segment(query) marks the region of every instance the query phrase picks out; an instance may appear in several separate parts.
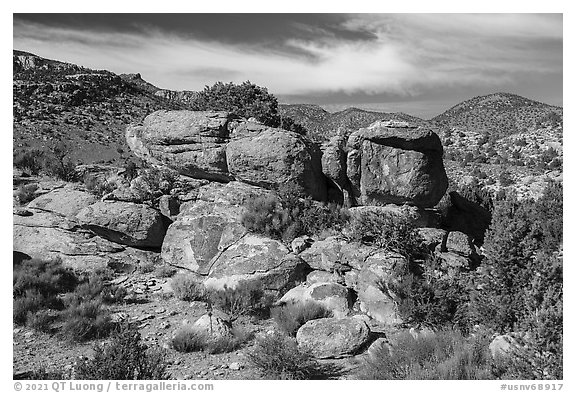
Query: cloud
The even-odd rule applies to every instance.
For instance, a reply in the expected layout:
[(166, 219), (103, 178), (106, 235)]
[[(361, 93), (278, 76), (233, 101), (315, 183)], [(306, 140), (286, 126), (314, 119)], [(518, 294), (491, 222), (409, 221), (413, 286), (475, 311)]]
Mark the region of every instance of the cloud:
[[(109, 69), (116, 72), (140, 72), (144, 78), (160, 87), (181, 90), (198, 90), (219, 80), (239, 82), (246, 80), (265, 86), (276, 95), (292, 95), (342, 93), (388, 94), (400, 96), (416, 96), (431, 89), (470, 86), (497, 86), (514, 81), (519, 74), (545, 75), (562, 73), (562, 17), (557, 15), (459, 14), (440, 15), (436, 14), (362, 14), (338, 18), (330, 28), (323, 27), (316, 35), (313, 23), (295, 25), (303, 34), (287, 35), (265, 45), (260, 41), (248, 40), (233, 42), (172, 33), (150, 26), (144, 34), (133, 31), (101, 31), (96, 34), (92, 31), (19, 20), (14, 20), (14, 47), (47, 57), (72, 62), (89, 67)], [(356, 39), (344, 39), (341, 32), (345, 32)]]

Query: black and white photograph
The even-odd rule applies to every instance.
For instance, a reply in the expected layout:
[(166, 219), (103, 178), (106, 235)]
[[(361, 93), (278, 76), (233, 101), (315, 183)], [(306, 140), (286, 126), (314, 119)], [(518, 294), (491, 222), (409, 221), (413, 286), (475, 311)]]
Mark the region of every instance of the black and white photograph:
[(571, 389), (564, 385), (563, 196), (563, 13), (321, 13), (13, 13), (12, 180), (12, 374), (16, 391), (31, 386), (25, 381), (58, 380), (64, 390), (102, 391), (94, 381), (113, 381), (111, 391), (128, 391), (122, 381), (153, 380), (157, 390), (218, 390), (218, 381), (259, 381), (282, 380), (397, 381), (491, 381), (486, 391)]

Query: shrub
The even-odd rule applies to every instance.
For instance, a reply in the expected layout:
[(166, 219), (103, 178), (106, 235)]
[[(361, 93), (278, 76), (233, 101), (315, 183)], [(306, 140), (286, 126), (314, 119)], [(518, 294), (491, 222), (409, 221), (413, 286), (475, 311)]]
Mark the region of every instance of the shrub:
[(226, 84), (219, 82), (210, 87), (206, 86), (203, 91), (200, 91), (192, 104), (192, 109), (197, 110), (220, 110), (230, 112), (242, 117), (247, 118), (253, 117), (264, 124), (273, 127), (279, 127), (302, 134), (306, 131), (301, 125), (297, 124), (290, 117), (281, 117), (278, 113), (278, 103), (276, 97), (268, 93), (267, 89), (256, 85), (247, 81), (237, 85), (231, 82)]
[(87, 191), (91, 193), (100, 197), (112, 192), (117, 189), (121, 187), (123, 181), (117, 176), (111, 176), (104, 178), (100, 176), (93, 174), (88, 173), (84, 177), (83, 181)]
[(168, 265), (160, 265), (162, 266), (158, 266), (155, 270), (155, 275), (158, 277), (164, 278), (168, 278), (173, 276), (177, 273), (177, 269), (172, 266)]
[(311, 354), (299, 348), (295, 339), (286, 336), (278, 332), (258, 338), (254, 346), (246, 355), (251, 364), (255, 366), (260, 372), (268, 378), (273, 379), (305, 380), (308, 379), (332, 379), (336, 378), (342, 374), (342, 370), (335, 366), (323, 365), (316, 361)]
[(13, 315), (14, 323), (21, 325), (26, 324), (28, 316), (45, 307), (49, 301), (38, 290), (28, 289), (25, 293), (13, 299)]
[(103, 309), (101, 300), (90, 300), (77, 304), (72, 304), (64, 311), (64, 323), (60, 332), (62, 336), (72, 341), (83, 342), (95, 338), (100, 338), (105, 337), (111, 332), (112, 324), (110, 321), (109, 312)]
[(469, 299), (469, 272), (451, 272), (442, 265), (441, 260), (433, 256), (429, 256), (422, 266), (415, 264), (397, 267), (394, 273), (395, 277), (387, 287), (384, 283), (380, 283), (379, 288), (384, 294), (389, 295), (389, 290), (397, 297), (398, 311), (405, 324), (435, 328), (450, 326), (457, 327), (463, 331), (467, 331), (471, 327), (468, 309)]
[(76, 379), (101, 380), (107, 379), (118, 380), (159, 380), (168, 379), (167, 369), (166, 354), (159, 349), (152, 349), (143, 344), (139, 332), (133, 327), (123, 325), (112, 334), (111, 340), (107, 345), (94, 347), (94, 358), (78, 364), (76, 371)]
[(25, 205), (37, 197), (35, 193), (38, 188), (37, 184), (31, 183), (33, 184), (27, 184), (19, 186), (15, 194), (17, 200), (21, 205)]
[(348, 221), (348, 211), (335, 204), (325, 204), (314, 201), (310, 198), (301, 198), (304, 194), (302, 190), (292, 184), (279, 186), (276, 196), (263, 196), (249, 200), (246, 205), (246, 211), (242, 218), (242, 223), (249, 231), (260, 234), (289, 243), (296, 237), (304, 235), (318, 235), (325, 232), (339, 233)]
[(195, 331), (188, 328), (183, 328), (177, 332), (172, 341), (172, 345), (175, 350), (186, 353), (193, 352), (204, 351), (210, 354), (228, 353), (236, 350), (252, 338), (252, 334), (242, 329), (236, 328), (232, 329), (232, 334), (228, 336), (211, 337), (209, 334)]
[(410, 380), (427, 380), (431, 379), (448, 380), (493, 379), (491, 355), (488, 350), (489, 336), (485, 335), (480, 335), (466, 339), (457, 331), (446, 330), (430, 334), (422, 334), (415, 337), (409, 332), (402, 332), (395, 339), (392, 347), (384, 346), (375, 349), (374, 355), (366, 358), (360, 368), (358, 375), (359, 379)]
[(291, 336), (295, 336), (298, 329), (308, 321), (321, 318), (329, 318), (333, 316), (331, 311), (327, 309), (322, 304), (311, 301), (306, 302), (300, 302), (290, 303), (277, 307), (272, 310), (272, 316), (280, 328), (286, 333)]
[(384, 215), (371, 211), (363, 211), (352, 219), (350, 225), (350, 233), (349, 237), (353, 240), (378, 247), (390, 251), (397, 252), (411, 259), (415, 256), (422, 254), (421, 246), (422, 242), (411, 219), (403, 215), (389, 214)]
[(103, 280), (99, 275), (93, 274), (77, 286), (74, 291), (68, 294), (64, 298), (65, 304), (68, 305), (78, 304), (93, 300), (100, 300), (104, 303), (110, 304), (119, 302), (123, 300), (127, 293), (125, 288), (114, 285), (106, 285)]
[(234, 289), (226, 286), (220, 290), (210, 290), (207, 295), (208, 299), (212, 306), (228, 314), (233, 321), (242, 315), (264, 316), (268, 313), (273, 300), (272, 298), (266, 295), (260, 283), (256, 281), (241, 281)]
[(175, 295), (178, 299), (186, 301), (203, 300), (205, 299), (205, 291), (203, 286), (193, 274), (180, 274), (173, 277), (171, 281), (171, 287)]
[(43, 167), (44, 157), (45, 152), (41, 150), (37, 149), (27, 149), (25, 150), (20, 150), (15, 153), (13, 157), (13, 165), (17, 168), (30, 172), (30, 174), (35, 175), (39, 174)]
[(49, 310), (39, 310), (35, 313), (29, 312), (26, 319), (26, 321), (28, 326), (38, 331), (49, 333), (52, 331), (52, 325), (58, 318), (58, 314)]

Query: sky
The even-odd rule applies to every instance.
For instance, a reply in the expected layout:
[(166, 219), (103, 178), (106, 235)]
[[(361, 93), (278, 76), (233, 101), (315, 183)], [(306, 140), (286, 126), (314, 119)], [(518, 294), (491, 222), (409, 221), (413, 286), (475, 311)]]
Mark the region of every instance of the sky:
[(400, 111), (428, 119), (466, 99), (496, 92), (509, 92), (554, 105), (563, 106), (563, 16), (559, 14), (363, 14), (13, 14), (13, 48), (30, 52), (40, 56), (117, 73), (140, 73), (144, 79), (161, 88), (176, 90), (199, 90), (218, 81), (239, 83), (247, 80), (265, 87), (283, 103), (315, 103), (333, 112), (351, 106), (390, 112)]

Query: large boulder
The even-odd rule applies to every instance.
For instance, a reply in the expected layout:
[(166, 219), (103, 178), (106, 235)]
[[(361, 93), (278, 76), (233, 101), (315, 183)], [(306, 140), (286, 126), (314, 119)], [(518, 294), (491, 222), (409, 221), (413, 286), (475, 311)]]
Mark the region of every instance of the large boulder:
[(394, 290), (395, 286), (398, 285), (398, 277), (397, 272), (405, 269), (408, 263), (407, 258), (397, 253), (380, 251), (367, 258), (364, 264), (358, 273), (353, 284), (358, 296), (358, 301), (361, 311), (378, 321), (386, 325), (395, 325), (402, 322), (398, 309), (398, 297)]
[(340, 318), (347, 316), (350, 311), (351, 301), (350, 292), (345, 286), (332, 282), (318, 282), (311, 285), (303, 284), (294, 288), (289, 291), (279, 300), (278, 304), (292, 304), (297, 303), (301, 304), (312, 303), (316, 303), (320, 304), (332, 312), (333, 316)]
[(309, 267), (298, 257), (289, 253), (288, 248), (278, 241), (255, 235), (247, 234), (230, 246), (216, 257), (212, 261), (207, 272), (208, 276), (204, 281), (205, 287), (215, 289), (234, 288), (242, 282), (257, 282), (265, 290), (276, 295), (289, 289), (305, 279)]
[(364, 205), (379, 204), (400, 204), (407, 203), (422, 207), (434, 207), (446, 192), (448, 181), (442, 160), (443, 150), (439, 136), (431, 130), (426, 128), (378, 121), (366, 128), (361, 129), (351, 134), (348, 140), (347, 151), (347, 174), (352, 186), (352, 192), (357, 202)]
[(340, 358), (356, 354), (367, 346), (371, 337), (370, 330), (366, 323), (357, 318), (323, 318), (309, 321), (298, 330), (296, 337), (298, 345), (308, 350), (317, 358), (323, 359), (332, 358)]
[[(340, 195), (329, 195), (329, 200), (341, 201), (345, 206), (350, 206), (352, 203), (349, 196), (350, 186), (346, 171), (346, 162), (347, 158), (346, 151), (347, 135), (340, 134), (333, 137), (326, 143), (322, 147), (322, 170), (324, 174), (332, 183), (339, 192)], [(334, 189), (329, 186), (328, 191), (329, 193)]]
[(105, 201), (96, 203), (86, 207), (79, 212), (76, 217), (82, 227), (91, 231), (98, 235), (114, 242), (136, 247), (150, 247), (155, 248), (161, 246), (163, 241), (166, 230), (162, 219), (162, 215), (156, 210), (146, 205), (126, 202), (109, 202)]
[(228, 170), (237, 180), (267, 188), (274, 188), (282, 184), (294, 184), (301, 187), (311, 197), (318, 200), (326, 200), (326, 182), (321, 168), (320, 153), (312, 144), (299, 134), (280, 129), (259, 127), (253, 132), (242, 131), (226, 146), (226, 154)]
[(127, 143), (136, 156), (152, 164), (167, 166), (186, 176), (203, 179), (222, 181), (232, 180), (227, 168), (226, 155), (226, 144), (229, 138), (229, 123), (233, 117), (230, 113), (213, 111), (190, 111), (186, 110), (174, 111), (160, 110), (147, 116), (142, 123), (129, 125), (126, 129), (126, 139)]
[(36, 198), (27, 205), (29, 209), (48, 211), (67, 217), (73, 217), (84, 208), (98, 201), (98, 199), (95, 195), (69, 187), (65, 187), (63, 188), (55, 189)]
[(367, 258), (377, 250), (376, 248), (364, 245), (360, 243), (351, 243), (340, 237), (334, 235), (323, 240), (314, 242), (311, 247), (305, 250), (299, 255), (312, 269), (341, 274), (354, 268), (360, 269)]

